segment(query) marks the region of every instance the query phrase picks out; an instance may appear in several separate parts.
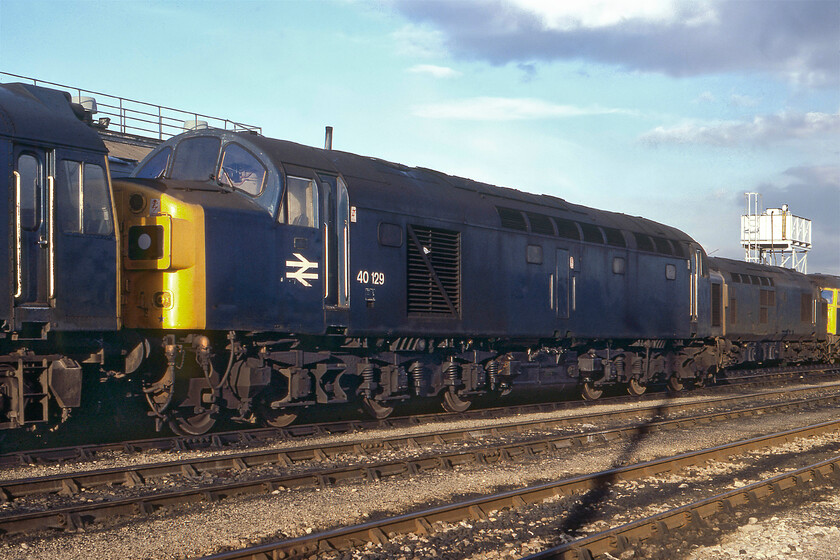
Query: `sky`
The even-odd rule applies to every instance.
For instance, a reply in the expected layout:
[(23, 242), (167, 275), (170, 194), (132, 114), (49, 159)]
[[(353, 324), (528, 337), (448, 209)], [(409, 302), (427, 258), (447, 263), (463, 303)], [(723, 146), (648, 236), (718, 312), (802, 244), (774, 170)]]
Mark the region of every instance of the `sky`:
[(808, 272), (840, 273), (840, 1), (679, 0), (558, 2), (549, 0), (350, 0), (224, 1), (0, 0), (0, 71), (258, 125), (265, 135), (323, 147), (325, 125), (334, 126), (334, 148), (528, 191), (549, 194), (580, 204), (649, 218), (679, 228), (698, 240), (711, 255), (742, 259), (739, 216), (747, 211), (745, 192), (760, 192), (764, 209), (788, 204), (793, 214), (813, 220), (813, 248), (808, 258)]

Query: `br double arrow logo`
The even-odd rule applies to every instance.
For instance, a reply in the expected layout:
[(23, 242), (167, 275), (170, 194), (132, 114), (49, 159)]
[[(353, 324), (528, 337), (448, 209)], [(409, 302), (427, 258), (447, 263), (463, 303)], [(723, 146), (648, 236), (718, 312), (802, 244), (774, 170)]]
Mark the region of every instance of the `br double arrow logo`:
[[(308, 280), (318, 280), (318, 273), (317, 271), (318, 263), (308, 261), (305, 257), (298, 253), (292, 253), (299, 260), (286, 260), (287, 269), (286, 274), (286, 278), (298, 280), (304, 287), (312, 287)], [(312, 272), (307, 272), (311, 269), (316, 269)]]

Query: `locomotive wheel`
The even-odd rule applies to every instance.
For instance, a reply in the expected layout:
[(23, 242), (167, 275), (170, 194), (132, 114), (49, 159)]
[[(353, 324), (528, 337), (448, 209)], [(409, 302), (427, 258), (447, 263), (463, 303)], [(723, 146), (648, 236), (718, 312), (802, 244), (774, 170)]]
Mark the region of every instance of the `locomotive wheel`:
[(178, 435), (187, 436), (196, 436), (205, 434), (214, 426), (216, 421), (211, 412), (207, 411), (202, 413), (191, 416), (174, 416), (168, 423), (171, 430)]
[(627, 390), (630, 395), (635, 396), (640, 396), (646, 392), (646, 386), (635, 379), (629, 379), (627, 386)]
[(455, 413), (465, 412), (470, 407), (471, 403), (469, 400), (466, 400), (457, 395), (454, 388), (450, 387), (443, 395), (442, 406), (445, 411)]
[(603, 394), (603, 390), (595, 388), (591, 382), (587, 382), (581, 385), (581, 395), (584, 400), (596, 400)]
[(673, 375), (669, 377), (668, 384), (668, 389), (673, 392), (679, 392), (684, 389), (684, 385), (682, 381), (677, 375)]
[(380, 420), (389, 416), (394, 411), (394, 407), (385, 405), (379, 401), (367, 397), (362, 399), (362, 407), (366, 413), (375, 419)]

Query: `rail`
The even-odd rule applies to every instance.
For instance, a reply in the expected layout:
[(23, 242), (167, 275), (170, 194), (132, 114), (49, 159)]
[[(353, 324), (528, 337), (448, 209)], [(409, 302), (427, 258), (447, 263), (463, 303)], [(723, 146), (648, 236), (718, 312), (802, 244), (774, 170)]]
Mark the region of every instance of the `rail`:
[(9, 83), (13, 81), (21, 81), (35, 85), (52, 87), (69, 91), (76, 101), (89, 97), (95, 101), (95, 105), (87, 105), (87, 109), (93, 108), (93, 112), (96, 116), (95, 122), (102, 129), (121, 134), (164, 140), (170, 137), (198, 127), (209, 127), (235, 131), (250, 131), (261, 133), (261, 127), (242, 123), (223, 118), (173, 108), (116, 96), (5, 72), (0, 72), (0, 83)]
[[(797, 401), (739, 409), (693, 417), (639, 424), (600, 431), (565, 435), (553, 435), (517, 443), (505, 443), (470, 450), (434, 452), (384, 462), (303, 470), (298, 472), (263, 476), (252, 480), (220, 483), (93, 503), (83, 501), (61, 508), (20, 514), (0, 515), (0, 535), (24, 533), (40, 530), (78, 530), (95, 521), (103, 521), (114, 516), (138, 516), (169, 506), (223, 500), (229, 497), (266, 494), (288, 489), (307, 488), (323, 488), (350, 481), (374, 481), (395, 477), (413, 477), (419, 473), (477, 463), (490, 465), (523, 457), (537, 457), (623, 438), (631, 440), (649, 432), (681, 428), (698, 424), (775, 412), (809, 409), (818, 406), (836, 406), (840, 394)], [(69, 496), (101, 486), (138, 486), (162, 477), (181, 475), (196, 478), (208, 473), (230, 470), (242, 471), (273, 464), (289, 467), (303, 461), (324, 461), (346, 453), (369, 455), (383, 449), (422, 448), (428, 445), (472, 440), (478, 434), (522, 432), (529, 428), (544, 428), (556, 422), (542, 422), (470, 429), (376, 440), (339, 443), (324, 447), (312, 446), (251, 452), (80, 472), (0, 482), (0, 503), (39, 494), (60, 493)], [(824, 429), (837, 429), (840, 420), (817, 425), (817, 433)], [(634, 477), (643, 476), (649, 466), (665, 462), (659, 461), (643, 463)], [(562, 424), (581, 424), (579, 417), (560, 420)], [(763, 436), (746, 441), (762, 442), (770, 436)], [(783, 433), (784, 437), (800, 433), (795, 429)], [(598, 475), (580, 478), (597, 481)], [(720, 448), (731, 449), (736, 444), (728, 444)], [(633, 472), (629, 466), (621, 471)], [(701, 452), (676, 457), (694, 456)], [(693, 409), (695, 403), (685, 403)], [(615, 411), (607, 416), (616, 417)]]
[[(828, 433), (840, 429), (840, 421), (835, 420), (786, 431), (757, 437), (664, 458), (614, 468), (608, 470), (525, 487), (424, 510), (381, 519), (361, 524), (264, 544), (203, 557), (203, 560), (257, 560), (267, 558), (308, 558), (317, 556), (320, 551), (342, 552), (371, 542), (383, 544), (389, 541), (391, 533), (398, 534), (413, 533), (432, 534), (434, 524), (438, 522), (456, 523), (465, 520), (486, 520), (495, 510), (514, 509), (555, 497), (596, 491), (607, 483), (619, 480), (635, 480), (658, 474), (676, 472), (688, 466), (700, 465), (712, 459), (722, 459), (749, 451), (779, 445), (795, 439)], [(596, 555), (580, 550), (589, 546), (588, 539), (570, 543), (577, 556), (556, 556), (563, 559), (592, 558)], [(840, 458), (835, 458), (828, 464), (829, 474), (821, 473), (822, 477), (835, 476), (838, 469), (834, 465)], [(727, 498), (744, 494), (745, 488), (732, 491)], [(714, 503), (720, 502), (725, 496), (715, 496)]]

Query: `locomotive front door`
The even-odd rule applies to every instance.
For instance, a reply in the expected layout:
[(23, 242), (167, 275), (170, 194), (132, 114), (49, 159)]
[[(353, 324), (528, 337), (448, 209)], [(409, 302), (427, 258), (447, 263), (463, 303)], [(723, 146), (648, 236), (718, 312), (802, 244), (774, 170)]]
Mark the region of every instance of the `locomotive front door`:
[(53, 296), (54, 284), (53, 271), (54, 257), (52, 219), (54, 206), (53, 181), (50, 175), (50, 154), (41, 149), (19, 146), (15, 151), (14, 185), (12, 221), (15, 269), (14, 298), (18, 323), (25, 321), (45, 322), (49, 320), (45, 313), (34, 311), (27, 313), (27, 309), (48, 309)]

